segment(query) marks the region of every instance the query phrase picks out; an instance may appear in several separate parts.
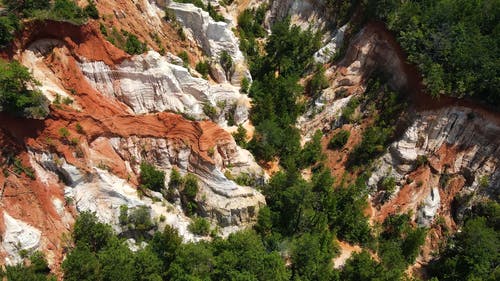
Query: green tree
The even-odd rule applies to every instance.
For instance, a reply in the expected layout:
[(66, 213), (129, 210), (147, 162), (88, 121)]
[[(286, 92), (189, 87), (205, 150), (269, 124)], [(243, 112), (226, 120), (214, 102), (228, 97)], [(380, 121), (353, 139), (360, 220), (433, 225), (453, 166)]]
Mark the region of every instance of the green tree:
[(88, 4), (84, 9), (85, 14), (89, 17), (93, 19), (99, 19), (99, 13), (96, 6), (94, 1), (92, 0), (90, 0)]
[(77, 244), (85, 245), (94, 252), (98, 251), (106, 246), (113, 236), (113, 232), (110, 226), (102, 223), (98, 222), (95, 213), (86, 212), (82, 212), (76, 220), (73, 231), (72, 235), (74, 240)]
[(0, 59), (0, 110), (16, 115), (20, 115), (35, 118), (44, 118), (48, 113), (48, 101), (41, 92), (31, 89), (39, 84), (32, 76), (28, 69), (15, 60), (9, 63)]
[(101, 280), (100, 270), (100, 266), (99, 261), (94, 253), (85, 245), (79, 245), (69, 253), (64, 261), (63, 260), (62, 266), (64, 274), (64, 280), (71, 281), (90, 281)]
[(155, 191), (161, 191), (165, 186), (165, 172), (161, 171), (157, 169), (151, 164), (143, 161), (140, 165), (140, 182), (142, 187)]
[(163, 271), (165, 272), (173, 261), (179, 252), (181, 246), (182, 240), (179, 235), (177, 230), (166, 224), (164, 231), (162, 232), (156, 232), (153, 237), (149, 244), (151, 250), (159, 259), (163, 264)]
[(344, 146), (347, 142), (350, 136), (350, 132), (346, 130), (340, 130), (331, 138), (328, 144), (328, 148), (331, 149), (340, 149), (344, 147)]

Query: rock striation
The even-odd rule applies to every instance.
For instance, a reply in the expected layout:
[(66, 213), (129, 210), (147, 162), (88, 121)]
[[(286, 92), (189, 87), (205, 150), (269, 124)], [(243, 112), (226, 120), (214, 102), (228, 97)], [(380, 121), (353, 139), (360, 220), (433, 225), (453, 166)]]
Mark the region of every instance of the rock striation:
[[(112, 69), (102, 61), (84, 62), (79, 64), (83, 73), (93, 87), (101, 93), (109, 97), (114, 97), (128, 105), (135, 114), (139, 114), (169, 111), (183, 113), (198, 119), (207, 118), (202, 108), (205, 102), (214, 107), (221, 103), (225, 106), (220, 111), (226, 110), (230, 107), (234, 107), (233, 119), (236, 124), (244, 123), (248, 118), (248, 108), (249, 102), (247, 96), (239, 93), (239, 88), (226, 83), (213, 85), (204, 79), (193, 77), (185, 67), (168, 62), (168, 58), (162, 56), (156, 52), (152, 51), (145, 54), (134, 57), (130, 60), (126, 60)], [(227, 120), (223, 117), (216, 120), (221, 124), (226, 124)]]
[(224, 51), (233, 59), (233, 66), (230, 72), (223, 75), (218, 75), (220, 82), (225, 82), (225, 76), (230, 83), (239, 86), (244, 76), (251, 80), (250, 74), (247, 68), (243, 54), (239, 49), (239, 41), (231, 30), (232, 26), (229, 20), (220, 22), (213, 20), (207, 12), (191, 4), (180, 3), (173, 1), (157, 1), (159, 7), (164, 6), (174, 12), (178, 21), (187, 29), (190, 31), (192, 37), (202, 48), (207, 55), (214, 58), (217, 63)]

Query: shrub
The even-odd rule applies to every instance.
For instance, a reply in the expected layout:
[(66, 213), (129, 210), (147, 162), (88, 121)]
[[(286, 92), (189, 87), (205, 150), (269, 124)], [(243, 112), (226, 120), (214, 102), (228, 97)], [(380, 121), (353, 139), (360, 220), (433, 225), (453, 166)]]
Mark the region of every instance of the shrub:
[(142, 162), (140, 166), (140, 182), (142, 187), (155, 191), (160, 191), (165, 187), (164, 183), (165, 179), (165, 173), (162, 171), (158, 170), (152, 165), (146, 162)]
[(184, 67), (186, 67), (186, 69), (189, 64), (189, 57), (186, 51), (185, 50), (180, 52), (176, 55), (180, 58), (181, 58), (184, 64)]
[(244, 93), (248, 93), (250, 86), (250, 82), (248, 78), (247, 77), (243, 77), (243, 79), (241, 81), (241, 91)]
[(325, 75), (325, 71), (324, 66), (320, 65), (317, 70), (309, 81), (307, 85), (306, 89), (309, 95), (312, 99), (316, 99), (320, 94), (322, 90), (328, 87), (328, 81)]
[(195, 198), (199, 190), (198, 181), (195, 175), (188, 173), (184, 179), (184, 188), (182, 192), (186, 197), (192, 200)]
[(76, 123), (75, 128), (78, 133), (83, 135), (84, 133), (85, 135), (85, 132), (83, 128), (80, 123)]
[(247, 131), (241, 124), (239, 124), (236, 132), (232, 133), (232, 135), (236, 143), (240, 146), (244, 148), (246, 147), (246, 143)]
[(122, 205), (120, 206), (119, 223), (123, 226), (127, 225), (129, 221), (128, 218), (128, 206), (126, 205)]
[(140, 206), (132, 210), (128, 216), (128, 220), (129, 224), (133, 224), (134, 229), (140, 231), (145, 231), (150, 230), (153, 226), (153, 224), (151, 220), (151, 213), (149, 208), (145, 206)]
[(356, 97), (352, 97), (342, 111), (342, 118), (346, 120), (347, 122), (351, 123), (354, 121), (353, 116), (354, 113), (356, 109), (359, 105), (360, 104), (360, 100)]
[(99, 17), (99, 13), (96, 6), (94, 1), (92, 0), (90, 0), (88, 4), (84, 9), (85, 14), (89, 17), (93, 19), (98, 19)]
[(197, 63), (195, 69), (202, 75), (204, 79), (207, 79), (210, 69), (210, 66), (208, 62), (206, 61), (201, 61)]
[(203, 103), (203, 108), (202, 108), (205, 115), (207, 115), (210, 119), (214, 120), (217, 116), (217, 111), (216, 107), (215, 107), (208, 102), (204, 102), (206, 103)]
[(65, 139), (69, 139), (68, 138), (70, 135), (70, 133), (67, 128), (63, 127), (59, 129), (58, 132), (60, 136), (61, 137)]
[(191, 223), (188, 227), (189, 231), (196, 235), (206, 236), (206, 235), (210, 234), (210, 223), (204, 218), (199, 217), (195, 217)]
[(350, 136), (350, 132), (346, 130), (341, 130), (335, 134), (330, 140), (328, 144), (328, 148), (331, 149), (335, 150), (336, 149), (340, 149), (344, 147), (344, 146), (347, 142)]
[(229, 81), (230, 73), (232, 70), (233, 64), (233, 60), (232, 58), (226, 50), (225, 50), (221, 53), (220, 58), (220, 63), (222, 67), (226, 73), (226, 79), (228, 79)]
[(136, 35), (132, 34), (127, 34), (127, 39), (125, 45), (125, 51), (131, 55), (136, 54), (141, 54), (145, 52), (147, 48), (147, 45), (139, 40)]

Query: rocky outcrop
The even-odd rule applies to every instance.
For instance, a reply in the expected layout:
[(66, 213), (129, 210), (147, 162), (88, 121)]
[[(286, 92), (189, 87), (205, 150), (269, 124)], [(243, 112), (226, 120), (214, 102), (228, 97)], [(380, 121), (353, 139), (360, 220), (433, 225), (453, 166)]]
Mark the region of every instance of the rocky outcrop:
[(15, 265), (19, 263), (23, 260), (20, 254), (21, 250), (31, 255), (35, 251), (39, 249), (41, 242), (41, 231), (20, 220), (13, 218), (5, 211), (3, 212), (4, 230), (1, 246), (7, 255), (4, 262), (8, 265)]
[(326, 21), (327, 15), (324, 3), (322, 0), (301, 0), (297, 1), (287, 0), (276, 0), (271, 2), (269, 11), (266, 16), (266, 21), (265, 23), (268, 28), (277, 21), (283, 20), (290, 15), (292, 23), (302, 27), (303, 28), (313, 27), (319, 29), (326, 27), (327, 23)]
[[(436, 214), (449, 216), (454, 214), (450, 210), (452, 201), (459, 195), (474, 195), (471, 200), (479, 200), (482, 196), (496, 198), (500, 192), (500, 142), (497, 136), (500, 132), (500, 126), (485, 117), (479, 112), (473, 109), (462, 107), (450, 107), (439, 110), (419, 112), (413, 123), (406, 131), (400, 140), (390, 145), (386, 153), (376, 161), (375, 170), (368, 181), (368, 185), (374, 190), (382, 179), (386, 177), (393, 177), (397, 184), (397, 193), (393, 195), (391, 200), (381, 205), (376, 215), (381, 219), (392, 212), (396, 211), (401, 212), (414, 211), (417, 215), (416, 219), (419, 224), (429, 226)], [(462, 211), (472, 202), (462, 202), (463, 206), (458, 206)]]
[[(138, 164), (142, 161), (150, 161), (170, 175), (172, 168), (177, 167), (183, 175), (188, 172), (195, 174), (199, 177), (200, 190), (196, 198), (203, 214), (215, 220), (222, 227), (238, 225), (244, 226), (255, 221), (258, 209), (265, 204), (264, 196), (251, 187), (240, 186), (225, 177), (221, 170), (228, 166), (236, 168), (239, 172), (249, 174), (257, 178), (263, 178), (263, 171), (255, 162), (250, 154), (245, 153), (232, 142), (220, 142), (210, 149), (214, 152), (211, 157), (215, 159), (215, 163), (206, 160), (195, 154), (186, 144), (177, 142), (174, 140), (148, 139), (133, 137), (124, 139), (112, 139), (111, 142), (114, 148), (123, 159), (134, 159), (132, 169), (138, 170)], [(150, 149), (143, 150), (144, 146)]]
[[(207, 80), (193, 77), (185, 67), (167, 62), (168, 59), (153, 51), (144, 54), (134, 57), (112, 68), (100, 61), (79, 63), (82, 71), (93, 87), (100, 92), (109, 97), (115, 97), (130, 107), (135, 114), (140, 114), (165, 111), (184, 113), (197, 119), (206, 118), (203, 109), (203, 104), (207, 103), (215, 107), (219, 104), (224, 104), (226, 108), (233, 106), (238, 109), (234, 111), (232, 119), (238, 124), (245, 122), (248, 117), (248, 110), (249, 102), (247, 96), (239, 93), (239, 88), (228, 84), (211, 85)], [(226, 124), (227, 121), (222, 114), (218, 120), (220, 124)], [(221, 107), (221, 111), (228, 110)]]
[(327, 70), (325, 74), (329, 80), (329, 87), (325, 89), (304, 115), (300, 117), (298, 126), (301, 130), (303, 136), (307, 139), (318, 129), (325, 131), (330, 131), (341, 125), (338, 120), (342, 109), (352, 96), (360, 95), (364, 94), (366, 81), (375, 70), (390, 74), (388, 84), (395, 89), (405, 89), (415, 86), (409, 84), (406, 66), (400, 56), (400, 52), (394, 43), (394, 39), (383, 32), (383, 28), (377, 24), (371, 24), (362, 29), (350, 42), (345, 56), (338, 65), (333, 65)]
[(318, 63), (324, 64), (332, 60), (332, 59), (337, 52), (343, 45), (345, 33), (349, 25), (347, 24), (336, 30), (335, 35), (331, 37), (327, 43), (314, 54), (314, 60)]
[[(157, 1), (160, 6), (164, 5), (176, 14), (177, 19), (185, 28), (189, 30), (193, 39), (198, 42), (206, 54), (217, 62), (223, 52), (227, 52), (231, 57), (233, 61), (233, 67), (231, 71), (225, 75), (232, 84), (239, 86), (243, 77), (251, 78), (250, 74), (246, 66), (243, 55), (239, 49), (239, 41), (231, 30), (232, 26), (227, 22), (218, 22), (213, 20), (207, 12), (191, 4), (178, 3), (174, 1)], [(220, 82), (224, 82), (224, 76), (219, 76)]]

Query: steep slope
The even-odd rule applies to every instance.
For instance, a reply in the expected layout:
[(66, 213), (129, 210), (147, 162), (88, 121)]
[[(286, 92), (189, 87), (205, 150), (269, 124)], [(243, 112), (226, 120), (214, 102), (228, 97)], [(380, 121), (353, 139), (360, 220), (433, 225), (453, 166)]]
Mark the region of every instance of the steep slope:
[[(299, 126), (305, 139), (309, 139), (315, 130), (320, 129), (328, 136), (323, 140), (323, 147), (333, 174), (339, 178), (350, 171), (347, 167), (349, 155), (361, 141), (364, 132), (371, 124), (370, 118), (363, 118), (364, 112), (358, 112), (361, 121), (350, 124), (340, 116), (351, 99), (362, 97), (366, 89), (366, 84), (373, 72), (389, 73), (387, 84), (403, 93), (411, 106), (407, 111), (399, 126), (400, 134), (397, 138), (380, 157), (373, 162), (371, 176), (367, 183), (371, 193), (371, 221), (376, 222), (383, 222), (386, 217), (392, 214), (411, 213), (414, 221), (420, 225), (431, 228), (418, 263), (428, 262), (432, 257), (432, 252), (443, 238), (442, 230), (455, 230), (463, 212), (473, 204), (486, 198), (497, 199), (500, 185), (500, 170), (498, 166), (500, 159), (499, 142), (497, 137), (500, 132), (498, 114), (466, 100), (461, 100), (444, 97), (438, 100), (430, 98), (423, 92), (419, 77), (414, 67), (405, 63), (403, 54), (391, 34), (386, 31), (381, 23), (370, 23), (355, 36), (350, 43), (343, 60), (326, 70), (326, 74), (329, 79), (329, 85), (304, 116), (299, 119)], [(343, 150), (327, 150), (328, 141), (340, 128), (351, 132), (349, 139)], [(387, 191), (381, 187), (385, 178), (395, 181), (395, 190)]]
[[(36, 78), (42, 82), (40, 88), (54, 103), (49, 117), (43, 121), (17, 119), (1, 114), (2, 139), (10, 149), (3, 151), (4, 166), (9, 171), (0, 177), (3, 188), (3, 251), (8, 263), (19, 262), (19, 250), (31, 252), (39, 249), (48, 253), (49, 262), (57, 267), (62, 256), (65, 241), (60, 236), (68, 232), (77, 212), (94, 211), (103, 222), (110, 223), (119, 233), (121, 229), (118, 218), (121, 204), (133, 209), (144, 205), (150, 210), (152, 218), (158, 225), (171, 224), (178, 228), (186, 240), (199, 239), (186, 230), (191, 220), (183, 212), (180, 203), (168, 203), (161, 194), (146, 190), (138, 191), (140, 163), (144, 161), (152, 163), (169, 175), (174, 166), (183, 174), (192, 173), (197, 176), (200, 188), (195, 199), (200, 213), (222, 227), (221, 234), (225, 235), (255, 221), (258, 210), (265, 202), (263, 196), (253, 188), (240, 186), (225, 177), (223, 171), (230, 169), (234, 174), (245, 173), (261, 179), (263, 173), (250, 154), (237, 146), (229, 133), (210, 121), (189, 121), (176, 114), (163, 112), (136, 116), (132, 109), (96, 86), (86, 78), (85, 65), (96, 64), (113, 71), (137, 58), (132, 58), (103, 39), (95, 24), (76, 26), (67, 23), (40, 22), (29, 25), (21, 38), (16, 44), (15, 58), (31, 68)], [(191, 85), (208, 99), (213, 99), (205, 80), (191, 78)], [(33, 179), (14, 170), (13, 157), (20, 159), (25, 169), (33, 167)], [(171, 88), (156, 91), (157, 96), (171, 95)], [(163, 79), (176, 80), (178, 75), (162, 74)], [(140, 77), (147, 81), (153, 80), (145, 71)], [(187, 71), (174, 65), (169, 65), (187, 76)], [(159, 57), (155, 52), (144, 56)], [(26, 222), (30, 227), (22, 227)], [(30, 210), (29, 216), (24, 210)]]

